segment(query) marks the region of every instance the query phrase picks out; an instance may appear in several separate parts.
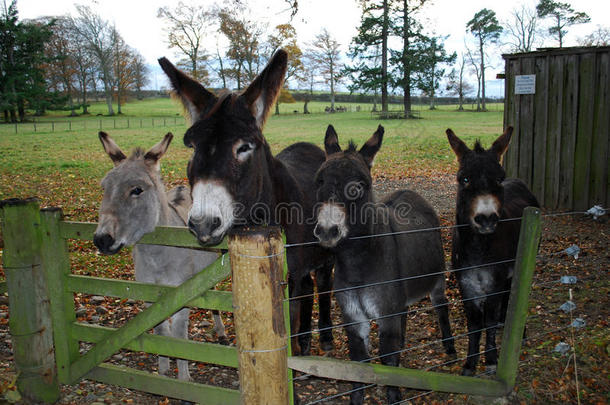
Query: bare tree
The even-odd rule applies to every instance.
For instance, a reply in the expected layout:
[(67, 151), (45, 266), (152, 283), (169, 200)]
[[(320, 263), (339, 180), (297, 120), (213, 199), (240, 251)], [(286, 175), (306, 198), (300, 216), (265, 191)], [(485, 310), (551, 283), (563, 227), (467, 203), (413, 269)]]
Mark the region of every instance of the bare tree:
[(114, 115), (113, 105), (112, 107), (113, 85), (115, 81), (113, 75), (113, 51), (114, 45), (113, 40), (117, 38), (113, 34), (113, 27), (106, 21), (92, 11), (89, 7), (82, 5), (76, 5), (78, 15), (73, 21), (73, 25), (79, 36), (82, 42), (90, 51), (94, 58), (98, 77), (103, 84), (105, 97), (109, 115)]
[(316, 36), (314, 41), (310, 44), (310, 48), (308, 52), (313, 62), (317, 64), (319, 69), (319, 74), (323, 77), (325, 82), (329, 84), (331, 96), (331, 112), (335, 111), (334, 107), (335, 99), (335, 87), (340, 77), (340, 73), (343, 69), (343, 65), (340, 61), (340, 45), (330, 34), (325, 27), (321, 33)]
[(318, 71), (318, 66), (312, 55), (307, 52), (303, 56), (302, 60), (304, 67), (304, 71), (303, 75), (298, 78), (299, 82), (307, 86), (309, 93), (304, 95), (304, 106), (303, 113), (308, 114), (310, 113), (308, 109), (308, 103), (312, 100), (313, 96), (313, 86), (317, 83)]
[(595, 31), (590, 34), (579, 40), (579, 44), (582, 46), (610, 46), (610, 27), (603, 27), (598, 25)]
[(536, 10), (529, 8), (522, 4), (521, 7), (512, 10), (510, 19), (503, 24), (507, 35), (507, 44), (510, 44), (512, 52), (531, 52), (537, 41), (538, 27), (537, 29), (538, 20)]
[(133, 83), (136, 94), (137, 99), (140, 100), (142, 99), (142, 90), (149, 82), (149, 76), (150, 70), (146, 64), (141, 54), (133, 49), (133, 59), (132, 59), (134, 79), (134, 83)]
[(135, 87), (136, 78), (134, 64), (135, 51), (128, 46), (115, 28), (113, 28), (113, 76), (115, 80), (114, 87), (116, 91), (117, 107), (117, 113), (122, 115), (122, 105), (126, 97), (127, 91)]
[(481, 86), (482, 76), (480, 66), (480, 61), (476, 55), (474, 55), (470, 48), (466, 44), (466, 56), (471, 68), (471, 72), (474, 73), (477, 80), (477, 89), (476, 98), (477, 108), (476, 106), (477, 111), (481, 111)]
[(182, 60), (178, 62), (178, 66), (185, 67), (192, 77), (205, 84), (209, 84), (209, 76), (206, 66), (208, 57), (202, 44), (202, 40), (206, 37), (213, 23), (214, 14), (203, 6), (186, 4), (181, 1), (172, 9), (165, 7), (158, 8), (157, 17), (165, 22), (165, 30), (168, 36), (168, 44), (170, 48), (177, 49), (179, 55), (186, 57), (186, 60)]
[(465, 96), (473, 90), (473, 85), (466, 81), (464, 75), (467, 62), (465, 54), (462, 54), (459, 60), (457, 67), (452, 69), (448, 76), (448, 80), (446, 89), (452, 94), (458, 96), (458, 110), (463, 112), (463, 105)]

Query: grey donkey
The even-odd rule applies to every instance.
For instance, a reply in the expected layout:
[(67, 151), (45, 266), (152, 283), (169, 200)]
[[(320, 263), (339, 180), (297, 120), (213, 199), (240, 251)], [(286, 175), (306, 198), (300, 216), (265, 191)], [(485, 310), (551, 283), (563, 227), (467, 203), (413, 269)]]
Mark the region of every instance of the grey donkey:
[[(166, 193), (160, 173), (160, 159), (166, 152), (173, 137), (170, 132), (147, 152), (137, 147), (128, 158), (108, 134), (100, 131), (99, 136), (104, 149), (114, 163), (114, 168), (108, 172), (101, 182), (104, 192), (99, 214), (99, 223), (94, 235), (94, 243), (101, 253), (111, 255), (119, 252), (122, 247), (134, 245), (133, 254), (136, 280), (141, 282), (173, 286), (179, 285), (216, 260), (219, 254), (213, 252), (156, 245), (142, 245), (137, 243), (144, 234), (152, 232), (157, 226), (185, 226), (187, 218), (192, 202), (188, 188), (179, 186)], [(188, 339), (189, 308), (184, 308), (154, 328), (156, 334)], [(213, 311), (215, 331), (220, 343), (227, 344), (227, 339), (221, 317), (217, 311)], [(187, 360), (178, 359), (178, 378), (182, 380), (190, 380)], [(160, 356), (158, 366), (159, 374), (166, 374), (169, 369), (169, 361), (167, 357)]]

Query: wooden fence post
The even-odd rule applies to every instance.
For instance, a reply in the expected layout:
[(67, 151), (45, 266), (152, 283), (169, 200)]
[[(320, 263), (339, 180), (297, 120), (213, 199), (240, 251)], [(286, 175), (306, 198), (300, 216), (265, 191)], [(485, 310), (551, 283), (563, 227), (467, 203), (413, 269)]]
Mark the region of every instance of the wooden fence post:
[(541, 233), (540, 209), (535, 207), (528, 207), (524, 210), (522, 221), (510, 295), (505, 322), (499, 361), (497, 371), (497, 378), (505, 384), (508, 394), (514, 386), (516, 379), (523, 335), (528, 311), (529, 297)]
[(284, 313), (284, 287), (282, 273), (283, 268), (284, 248), (280, 229), (276, 227), (267, 227), (252, 229), (239, 229), (229, 236), (229, 248), (232, 270), (232, 288), (234, 296), (234, 315), (238, 350), (241, 399), (243, 404), (252, 405), (267, 404), (280, 405), (289, 403), (289, 390), (287, 368), (288, 339), (285, 326)]
[(70, 364), (79, 357), (79, 342), (71, 336), (70, 332), (72, 325), (76, 320), (74, 305), (74, 294), (66, 289), (66, 277), (71, 274), (68, 247), (66, 240), (60, 235), (60, 222), (62, 218), (62, 211), (58, 208), (47, 208), (40, 211), (43, 242), (41, 250), (43, 270), (45, 275), (50, 303), (50, 314), (53, 326), (55, 358), (59, 383), (70, 384)]
[(59, 388), (55, 367), (51, 319), (49, 313), (49, 305), (42, 266), (41, 252), (42, 238), (38, 199), (11, 199), (0, 202), (0, 215), (5, 246), (3, 254), (3, 263), (8, 287), (10, 315), (9, 326), (12, 339), (15, 366), (18, 373), (17, 386), (21, 394), (29, 401), (54, 403), (59, 397)]

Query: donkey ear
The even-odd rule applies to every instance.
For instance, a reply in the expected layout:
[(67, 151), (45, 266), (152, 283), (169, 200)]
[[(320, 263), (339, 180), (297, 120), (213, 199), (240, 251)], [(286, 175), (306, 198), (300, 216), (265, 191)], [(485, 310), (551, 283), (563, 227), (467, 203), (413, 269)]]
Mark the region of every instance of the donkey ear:
[(150, 164), (155, 165), (158, 170), (159, 168), (159, 161), (161, 157), (165, 154), (173, 138), (173, 134), (170, 132), (165, 135), (163, 139), (149, 150), (144, 156), (145, 161)]
[(107, 133), (100, 131), (98, 135), (103, 147), (105, 151), (109, 156), (113, 162), (115, 166), (121, 163), (127, 157), (121, 150), (115, 142)]
[(335, 153), (342, 152), (338, 142), (338, 136), (333, 126), (329, 125), (326, 132), (324, 143), (326, 153), (327, 157)]
[(375, 156), (379, 150), (381, 146), (383, 138), (384, 133), (384, 129), (380, 124), (376, 131), (368, 141), (362, 147), (359, 152), (364, 158), (369, 168), (372, 168), (374, 161)]
[(208, 110), (216, 102), (217, 98), (214, 94), (205, 89), (202, 85), (178, 69), (164, 57), (157, 60), (158, 62), (169, 79), (175, 94), (179, 97), (183, 104), (190, 120), (192, 125), (204, 111)]
[(499, 161), (507, 149), (513, 132), (513, 127), (509, 126), (501, 136), (497, 138), (492, 145), (490, 150), (496, 154)]
[(280, 92), (284, 79), (287, 68), (287, 53), (282, 49), (278, 49), (275, 53), (264, 69), (253, 81), (243, 93), (247, 103), (252, 113), (256, 120), (258, 126), (261, 130), (271, 108), (275, 102)]
[(467, 153), (470, 150), (466, 144), (460, 139), (457, 136), (451, 129), (447, 129), (446, 132), (449, 143), (454, 152), (459, 160), (461, 159), (463, 155)]

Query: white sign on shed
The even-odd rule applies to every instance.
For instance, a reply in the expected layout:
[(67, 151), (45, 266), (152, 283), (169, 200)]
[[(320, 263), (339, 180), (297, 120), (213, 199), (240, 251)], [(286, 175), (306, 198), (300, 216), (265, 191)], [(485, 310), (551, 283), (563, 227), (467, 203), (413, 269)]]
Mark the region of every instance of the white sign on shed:
[(515, 75), (515, 94), (535, 94), (535, 83), (536, 75)]

